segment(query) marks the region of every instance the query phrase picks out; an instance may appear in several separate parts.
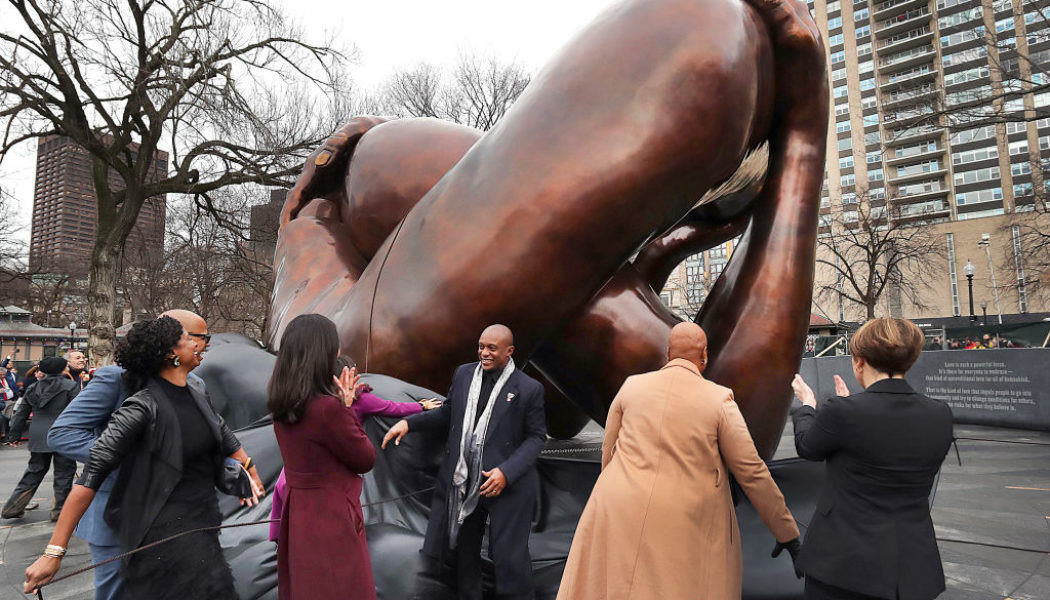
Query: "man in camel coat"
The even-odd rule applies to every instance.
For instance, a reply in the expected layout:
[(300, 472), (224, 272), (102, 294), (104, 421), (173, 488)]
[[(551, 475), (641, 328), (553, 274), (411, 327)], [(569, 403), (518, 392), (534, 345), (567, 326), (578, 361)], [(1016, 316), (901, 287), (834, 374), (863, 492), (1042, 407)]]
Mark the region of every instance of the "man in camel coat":
[(731, 390), (702, 378), (707, 362), (706, 333), (695, 323), (681, 323), (671, 330), (667, 364), (661, 370), (629, 377), (613, 401), (607, 421), (601, 473), (577, 527), (558, 595), (559, 600), (599, 599), (604, 600), (677, 599), (738, 600), (741, 596), (742, 561), (739, 532), (726, 469), (732, 473), (778, 542), (775, 553), (787, 548), (793, 560), (798, 550), (798, 530), (780, 492), (756, 450)]

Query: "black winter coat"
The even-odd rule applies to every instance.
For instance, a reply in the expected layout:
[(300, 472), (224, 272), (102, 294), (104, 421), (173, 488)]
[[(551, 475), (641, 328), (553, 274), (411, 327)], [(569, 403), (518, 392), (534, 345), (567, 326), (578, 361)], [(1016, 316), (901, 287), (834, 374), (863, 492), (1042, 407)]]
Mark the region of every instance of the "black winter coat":
[(15, 441), (21, 439), (25, 424), (32, 411), (33, 418), (29, 425), (29, 437), (28, 448), (30, 452), (43, 453), (53, 452), (47, 444), (47, 435), (48, 431), (61, 412), (67, 407), (80, 390), (79, 386), (62, 374), (47, 376), (27, 390), (12, 420), (8, 440)]
[(946, 588), (928, 501), (933, 484), (954, 436), (951, 409), (943, 402), (916, 393), (904, 379), (885, 379), (871, 384), (864, 392), (825, 400), (817, 410), (803, 406), (793, 413), (796, 449), (802, 458), (826, 461), (827, 477), (803, 543), (799, 564), (808, 576), (831, 585), (878, 598), (906, 600), (932, 600)]
[[(103, 518), (116, 531), (124, 551), (138, 547), (182, 476), (182, 437), (178, 420), (170, 401), (157, 381), (153, 380), (143, 389), (126, 399), (113, 414), (109, 423), (90, 451), (90, 460), (79, 483), (96, 491), (112, 471), (119, 466), (120, 470)], [(187, 385), (218, 445), (219, 451), (215, 457), (217, 475), (222, 473), (222, 461), (240, 448), (241, 444), (212, 406), (201, 383), (191, 380)]]

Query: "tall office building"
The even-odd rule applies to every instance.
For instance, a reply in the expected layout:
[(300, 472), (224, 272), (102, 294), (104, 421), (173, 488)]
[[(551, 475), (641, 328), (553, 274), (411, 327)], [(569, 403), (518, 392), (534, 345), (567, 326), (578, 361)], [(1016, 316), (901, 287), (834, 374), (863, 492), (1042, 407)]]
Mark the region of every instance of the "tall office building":
[[(88, 152), (71, 139), (63, 136), (47, 136), (40, 139), (38, 147), (30, 251), (30, 269), (40, 272), (86, 274), (96, 236), (97, 226), (96, 196), (92, 179), (92, 159)], [(163, 247), (165, 227), (166, 201), (164, 196), (147, 199), (143, 205), (136, 225), (129, 236), (124, 255), (133, 260), (143, 252)], [(167, 176), (168, 156), (166, 152), (158, 152), (152, 167), (152, 176), (159, 179)], [(113, 189), (121, 189), (124, 184), (117, 174), (110, 171), (109, 182)], [(138, 145), (132, 145), (131, 152), (135, 151)]]
[[(930, 227), (944, 241), (947, 259), (941, 281), (931, 281), (930, 306), (922, 310), (889, 304), (886, 312), (908, 317), (959, 315), (967, 299), (960, 300), (959, 281), (965, 261), (983, 259), (985, 252), (975, 245), (988, 232), (996, 252), (977, 278), (982, 295), (992, 293), (989, 277), (993, 261), (1012, 268), (999, 274), (998, 284), (1023, 277), (1024, 254), (1010, 220), (1031, 207), (1043, 178), (1039, 154), (1050, 151), (1050, 117), (1011, 123), (1001, 117), (1027, 110), (1050, 115), (1050, 91), (1044, 88), (1050, 63), (1050, 32), (1045, 3), (1034, 0), (809, 0), (808, 4), (826, 42), (832, 106), (825, 179), (821, 194), (821, 234), (828, 235), (834, 226), (856, 222), (867, 211), (879, 216), (889, 199), (897, 205), (898, 219)], [(1000, 292), (1011, 296), (1003, 312), (1028, 312), (1024, 286)]]

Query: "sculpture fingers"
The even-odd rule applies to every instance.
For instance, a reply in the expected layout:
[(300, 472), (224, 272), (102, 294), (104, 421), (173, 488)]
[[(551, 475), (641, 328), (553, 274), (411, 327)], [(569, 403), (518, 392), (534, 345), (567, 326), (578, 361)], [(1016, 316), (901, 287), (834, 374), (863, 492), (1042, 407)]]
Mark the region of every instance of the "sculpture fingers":
[(286, 197), (280, 220), (281, 226), (296, 218), (300, 212), (310, 201), (340, 190), (346, 168), (357, 142), (363, 134), (376, 125), (388, 120), (382, 117), (360, 116), (354, 118), (329, 137), (324, 144), (310, 155), (304, 165), (303, 171)]

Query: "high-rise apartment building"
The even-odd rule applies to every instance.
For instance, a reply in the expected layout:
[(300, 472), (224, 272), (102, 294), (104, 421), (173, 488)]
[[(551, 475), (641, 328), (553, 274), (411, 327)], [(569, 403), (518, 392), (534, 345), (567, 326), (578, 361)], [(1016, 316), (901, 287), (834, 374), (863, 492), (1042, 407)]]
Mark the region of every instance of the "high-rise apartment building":
[[(885, 312), (908, 317), (960, 315), (959, 275), (968, 258), (985, 258), (976, 244), (988, 232), (997, 251), (993, 261), (1016, 268), (1000, 272), (1000, 281), (1023, 278), (1024, 251), (1012, 240), (1011, 219), (1031, 208), (1044, 182), (1039, 153), (1050, 154), (1050, 117), (1050, 92), (1047, 75), (1050, 66), (1050, 30), (1046, 3), (1035, 0), (809, 0), (808, 4), (825, 40), (832, 99), (825, 180), (821, 193), (821, 234), (828, 235), (834, 226), (848, 226), (866, 214), (885, 215), (887, 200), (894, 204), (894, 218), (932, 228), (947, 248), (942, 281), (931, 281), (930, 305), (921, 311), (891, 304)], [(1028, 312), (1024, 286), (1000, 292), (1011, 296), (1009, 312)], [(983, 279), (977, 289), (990, 295), (991, 283)], [(1027, 119), (1009, 118), (1027, 111)]]
[[(92, 177), (92, 159), (88, 152), (71, 139), (63, 136), (47, 136), (40, 139), (38, 147), (30, 251), (30, 269), (40, 272), (69, 273), (86, 273), (96, 236), (97, 226), (96, 198)], [(166, 209), (165, 196), (149, 198), (143, 205), (136, 225), (129, 236), (125, 251), (126, 256), (133, 258), (140, 253), (163, 247)], [(159, 179), (167, 176), (168, 156), (166, 152), (158, 152), (153, 165), (153, 176)], [(108, 183), (115, 189), (122, 189), (124, 184), (118, 175), (111, 170)], [(131, 152), (135, 151), (138, 145), (132, 145)]]

